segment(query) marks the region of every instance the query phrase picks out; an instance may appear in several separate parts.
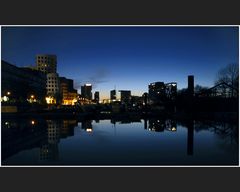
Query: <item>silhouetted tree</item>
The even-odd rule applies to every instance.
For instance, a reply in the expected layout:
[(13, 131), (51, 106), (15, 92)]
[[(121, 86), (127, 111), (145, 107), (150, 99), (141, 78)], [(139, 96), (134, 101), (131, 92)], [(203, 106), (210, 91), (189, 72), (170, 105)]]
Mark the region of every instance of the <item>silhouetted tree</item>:
[(196, 85), (194, 88), (194, 92), (197, 94), (208, 90), (208, 87), (205, 87), (200, 85)]
[(233, 96), (234, 94), (234, 89), (236, 93), (237, 91), (238, 93), (239, 77), (239, 68), (238, 64), (234, 63), (232, 64), (230, 64), (223, 68), (218, 71), (217, 76), (215, 83), (215, 85), (222, 83), (226, 83), (227, 84), (233, 88), (232, 91), (231, 95)]

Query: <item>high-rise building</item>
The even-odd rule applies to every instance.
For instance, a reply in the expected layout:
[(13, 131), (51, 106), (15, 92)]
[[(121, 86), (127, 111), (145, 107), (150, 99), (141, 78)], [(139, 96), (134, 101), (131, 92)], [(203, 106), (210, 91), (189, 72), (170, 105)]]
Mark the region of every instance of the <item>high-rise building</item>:
[(161, 103), (162, 99), (163, 101), (166, 95), (165, 94), (165, 87), (166, 89), (164, 82), (155, 82), (153, 83), (152, 83), (148, 86), (149, 90), (149, 103), (152, 104)]
[(111, 90), (110, 93), (110, 99), (112, 100), (116, 100), (117, 96), (116, 98), (116, 90)]
[(57, 73), (48, 73), (47, 76), (47, 82), (46, 86), (47, 90), (47, 95), (46, 100), (48, 104), (56, 104), (60, 102), (60, 86), (59, 77)]
[(193, 96), (194, 94), (194, 76), (193, 75), (189, 75), (188, 78), (188, 92), (189, 96)]
[(122, 90), (118, 91), (121, 93), (121, 102), (124, 104), (130, 104), (131, 102), (131, 91), (129, 90)]
[(60, 92), (60, 86), (59, 77), (57, 73), (57, 59), (56, 55), (42, 54), (38, 54), (40, 55), (36, 55), (36, 65), (37, 70), (41, 71), (47, 75), (47, 81), (46, 85), (47, 93), (46, 102), (49, 104), (59, 104), (61, 103)]
[(97, 103), (99, 103), (100, 96), (99, 95), (99, 91), (96, 91), (94, 94), (94, 101)]
[(88, 99), (88, 100), (92, 100), (92, 85), (90, 84), (86, 84), (83, 86), (81, 86), (81, 93), (82, 97)]
[(48, 73), (56, 73), (57, 71), (57, 59), (56, 55), (47, 55), (41, 54), (40, 56), (40, 54), (36, 56), (36, 60), (37, 68), (38, 70), (43, 72), (47, 74)]
[(166, 90), (166, 97), (171, 100), (175, 100), (177, 96), (177, 83), (175, 82), (170, 82), (172, 83), (167, 83), (165, 84)]
[(144, 92), (146, 93), (143, 93), (142, 97), (143, 99), (143, 105), (148, 105), (148, 93)]

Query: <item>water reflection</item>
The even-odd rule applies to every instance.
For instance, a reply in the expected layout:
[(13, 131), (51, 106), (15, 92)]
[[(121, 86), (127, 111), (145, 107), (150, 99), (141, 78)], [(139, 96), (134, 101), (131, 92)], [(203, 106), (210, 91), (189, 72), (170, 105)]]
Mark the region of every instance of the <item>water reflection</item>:
[[(76, 138), (82, 138), (82, 142), (87, 142), (91, 138), (87, 138), (80, 131), (77, 136), (74, 134), (76, 130), (84, 130), (88, 136), (92, 134), (96, 138), (102, 134), (107, 138), (102, 141), (106, 142), (107, 147), (98, 149), (101, 145), (85, 143), (81, 145), (79, 150), (83, 150), (86, 144), (89, 146), (89, 151), (83, 151), (82, 157), (74, 160), (80, 162), (74, 164), (81, 164), (81, 158), (96, 158), (94, 164), (108, 164), (111, 155), (115, 156), (120, 155), (116, 164), (142, 164), (150, 165), (153, 164), (159, 165), (163, 164), (191, 164), (205, 162), (202, 164), (215, 164), (204, 155), (199, 157), (201, 145), (208, 145), (213, 148), (212, 154), (221, 150), (215, 154), (226, 153), (227, 163), (234, 164), (238, 164), (238, 125), (224, 122), (187, 120), (183, 121), (172, 119), (150, 118), (152, 119), (124, 119), (96, 120), (87, 119), (79, 121), (75, 119), (69, 120), (51, 119), (2, 119), (2, 165), (15, 164), (66, 164), (62, 159), (64, 157), (63, 148), (73, 156), (74, 152), (70, 152), (77, 149), (75, 142)], [(38, 150), (38, 161), (34, 160), (29, 163), (27, 156), (33, 148)], [(106, 153), (109, 152), (108, 156), (105, 161), (98, 161), (99, 153)], [(185, 155), (194, 157), (196, 152), (196, 159), (191, 162), (187, 158), (181, 151), (182, 145), (185, 149)], [(171, 145), (171, 149), (175, 151), (174, 157), (165, 152), (167, 148), (162, 146), (168, 146)], [(218, 144), (217, 148), (211, 142), (209, 138), (215, 136)], [(135, 158), (127, 153), (129, 149), (138, 152)], [(141, 154), (150, 154), (142, 160), (137, 159)], [(136, 147), (133, 148), (133, 142), (130, 138), (135, 138)], [(111, 130), (106, 127), (114, 127), (112, 135), (109, 135)], [(71, 143), (71, 147), (64, 143), (65, 140)], [(146, 148), (145, 144), (151, 144), (152, 148)], [(198, 146), (198, 150), (194, 149), (195, 144)], [(149, 153), (154, 149), (157, 153)], [(87, 160), (82, 164), (89, 164)], [(168, 160), (163, 160), (169, 155)], [(111, 140), (113, 135), (116, 139)], [(121, 160), (122, 156), (127, 159)], [(197, 139), (195, 142), (195, 135), (197, 135)], [(20, 154), (22, 155), (20, 163)], [(72, 163), (70, 159), (68, 164)], [(88, 157), (89, 153), (92, 156)], [(186, 162), (183, 162), (185, 158)]]
[(93, 130), (92, 124), (92, 120), (85, 120), (83, 121), (82, 122), (82, 129), (83, 129), (87, 132), (92, 132)]

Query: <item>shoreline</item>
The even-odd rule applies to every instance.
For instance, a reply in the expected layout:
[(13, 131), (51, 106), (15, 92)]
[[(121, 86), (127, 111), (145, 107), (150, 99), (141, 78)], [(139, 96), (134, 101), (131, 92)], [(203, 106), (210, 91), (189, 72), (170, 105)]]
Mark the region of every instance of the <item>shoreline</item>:
[(1, 117), (2, 119), (7, 118), (35, 118), (64, 119), (76, 119), (80, 120), (85, 119), (95, 119), (99, 120), (110, 119), (145, 119), (154, 118), (165, 119), (188, 120), (210, 120), (225, 121), (229, 121), (238, 123), (239, 119), (239, 113), (235, 112), (198, 112), (188, 113), (184, 112), (168, 113), (164, 112), (154, 113), (132, 112), (115, 113), (111, 112), (102, 113), (96, 112), (19, 112), (17, 113), (1, 113)]

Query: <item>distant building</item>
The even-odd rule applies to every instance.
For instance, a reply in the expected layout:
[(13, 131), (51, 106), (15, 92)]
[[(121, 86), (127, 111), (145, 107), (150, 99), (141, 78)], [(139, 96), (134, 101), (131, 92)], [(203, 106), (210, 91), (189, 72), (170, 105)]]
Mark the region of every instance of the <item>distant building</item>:
[(1, 95), (2, 99), (0, 100), (8, 100), (12, 102), (18, 102), (16, 103), (23, 102), (36, 102), (41, 104), (45, 103), (46, 87), (46, 75), (43, 73), (39, 71), (28, 68), (26, 68), (18, 67), (7, 62), (2, 60), (1, 63)]
[(191, 97), (193, 97), (194, 93), (194, 76), (193, 75), (189, 75), (188, 78), (188, 95)]
[(167, 99), (174, 100), (176, 99), (177, 95), (177, 83), (175, 82), (170, 82), (172, 83), (167, 83), (165, 84), (166, 90), (166, 95)]
[(111, 90), (110, 93), (110, 99), (112, 100), (116, 100), (117, 99), (116, 94), (116, 90)]
[(149, 87), (149, 103), (151, 104), (155, 104), (160, 103), (164, 100), (166, 95), (165, 92), (166, 87), (165, 86), (164, 82), (156, 82), (149, 84), (148, 89)]
[(148, 105), (149, 101), (148, 103), (148, 93), (145, 92), (142, 96), (143, 104), (144, 105)]
[(131, 91), (129, 90), (122, 90), (118, 91), (121, 93), (121, 103), (124, 104), (130, 104), (131, 102)]
[(131, 103), (133, 107), (137, 106), (141, 106), (143, 102), (142, 97), (138, 96), (131, 96)]
[(56, 73), (57, 71), (57, 59), (56, 55), (49, 55), (41, 54), (40, 56), (40, 54), (36, 56), (36, 60), (37, 68), (38, 70), (44, 72), (45, 74), (50, 73)]
[(74, 105), (77, 101), (78, 96), (77, 89), (76, 91), (73, 87), (73, 81), (72, 79), (68, 79), (64, 77), (61, 77), (59, 78), (60, 80), (61, 96), (62, 100), (62, 104), (65, 105)]
[(100, 98), (99, 93), (99, 91), (96, 91), (94, 94), (94, 101), (97, 103), (99, 103)]
[(86, 84), (83, 86), (81, 86), (81, 93), (82, 97), (88, 99), (88, 100), (92, 100), (92, 85), (90, 84)]

